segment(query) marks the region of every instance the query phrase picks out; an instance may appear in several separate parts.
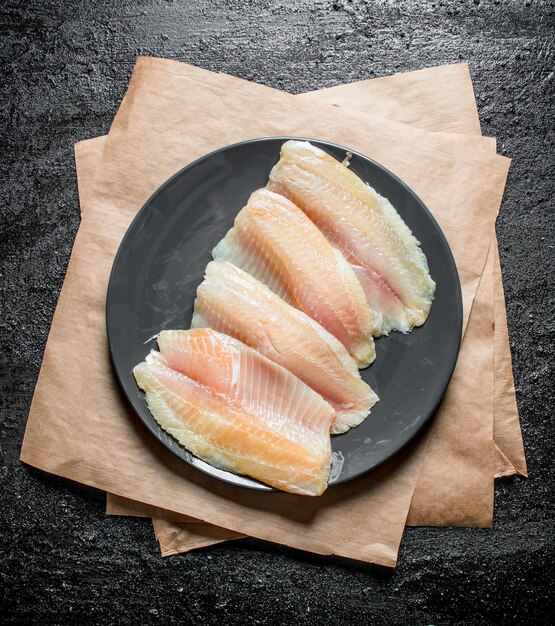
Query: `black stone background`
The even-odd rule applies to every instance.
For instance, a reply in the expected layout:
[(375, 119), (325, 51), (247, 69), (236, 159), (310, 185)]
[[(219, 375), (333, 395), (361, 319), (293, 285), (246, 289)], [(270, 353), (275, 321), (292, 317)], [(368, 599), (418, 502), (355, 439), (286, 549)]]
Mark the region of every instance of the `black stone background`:
[[(363, 2), (359, 0), (222, 0), (44, 1), (1, 1), (1, 231), (0, 322), (1, 440), (2, 617), (4, 623), (77, 624), (266, 624), (543, 624), (553, 608), (554, 565), (553, 463), (554, 223), (554, 2), (444, 1), (421, 3), (410, 0)], [(355, 80), (451, 62), (468, 61), (472, 73), (484, 134), (497, 136), (501, 153), (514, 158), (497, 228), (505, 287), (517, 392), (531, 477), (497, 481), (494, 529), (407, 529), (395, 572), (337, 558), (324, 558), (254, 540), (245, 540), (162, 560), (148, 520), (105, 517), (104, 494), (22, 465), (17, 458), (49, 328), (79, 220), (73, 152), (74, 142), (106, 133), (124, 92), (137, 55), (155, 55), (177, 59), (296, 93)]]

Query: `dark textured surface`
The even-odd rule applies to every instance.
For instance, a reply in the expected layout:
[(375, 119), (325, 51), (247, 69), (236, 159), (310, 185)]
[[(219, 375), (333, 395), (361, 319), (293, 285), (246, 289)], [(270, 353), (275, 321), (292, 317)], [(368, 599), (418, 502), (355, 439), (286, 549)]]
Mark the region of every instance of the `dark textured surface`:
[[(9, 623), (164, 623), (229, 623), (522, 624), (546, 624), (553, 605), (554, 570), (553, 461), (554, 263), (554, 2), (447, 1), (431, 3), (347, 0), (217, 1), (37, 2), (2, 2), (1, 152), (0, 319), (1, 440), (2, 618)], [(170, 57), (295, 92), (447, 62), (469, 61), (485, 134), (498, 136), (500, 150), (514, 159), (498, 227), (518, 397), (531, 477), (497, 482), (494, 530), (458, 529), (408, 529), (396, 571), (309, 555), (250, 539), (162, 561), (147, 520), (106, 518), (103, 495), (23, 466), (18, 459), (23, 430), (48, 331), (79, 219), (72, 150), (75, 141), (107, 132), (138, 53)]]

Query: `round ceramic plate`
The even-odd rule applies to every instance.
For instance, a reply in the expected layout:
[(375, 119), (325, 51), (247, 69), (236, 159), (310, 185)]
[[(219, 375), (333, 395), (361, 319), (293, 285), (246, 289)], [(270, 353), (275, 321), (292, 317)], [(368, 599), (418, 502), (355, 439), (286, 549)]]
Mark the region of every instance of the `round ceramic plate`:
[[(161, 329), (188, 329), (190, 324), (197, 287), (201, 282), (213, 248), (232, 226), (235, 217), (253, 191), (265, 185), (270, 171), (278, 159), (281, 144), (290, 137), (278, 137), (253, 140), (225, 147), (203, 157), (181, 170), (159, 188), (140, 210), (124, 236), (114, 262), (107, 294), (107, 334), (115, 372), (126, 396), (144, 425), (164, 445), (187, 463), (219, 479), (238, 485), (263, 490), (272, 489), (252, 479), (220, 470), (195, 457), (162, 430), (151, 415), (131, 371), (156, 345), (153, 338)], [(375, 390), (380, 399), (363, 424), (342, 435), (332, 437), (333, 461), (330, 484), (345, 482), (373, 469), (403, 448), (434, 414), (452, 375), (459, 349), (462, 324), (462, 298), (457, 270), (448, 244), (437, 223), (419, 198), (397, 177), (380, 165), (353, 151), (350, 168), (392, 203), (420, 242), (428, 259), (431, 275), (437, 283), (436, 295), (427, 323), (406, 335), (395, 332), (376, 341), (377, 360), (368, 368), (361, 371), (362, 378)], [(342, 161), (348, 148), (310, 139), (315, 144)]]

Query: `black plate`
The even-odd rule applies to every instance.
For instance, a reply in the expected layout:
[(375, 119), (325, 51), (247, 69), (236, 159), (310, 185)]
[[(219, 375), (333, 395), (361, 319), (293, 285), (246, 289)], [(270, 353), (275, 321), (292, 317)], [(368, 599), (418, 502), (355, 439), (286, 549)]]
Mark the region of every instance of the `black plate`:
[[(180, 458), (208, 474), (234, 484), (264, 490), (272, 489), (252, 479), (220, 470), (195, 457), (162, 430), (151, 415), (132, 375), (132, 369), (155, 345), (154, 336), (162, 329), (189, 328), (196, 290), (202, 279), (213, 248), (232, 226), (235, 217), (253, 191), (266, 184), (270, 170), (277, 161), (281, 144), (290, 137), (278, 137), (253, 140), (225, 147), (203, 157), (181, 170), (159, 188), (141, 209), (126, 232), (114, 261), (107, 293), (107, 334), (114, 367), (123, 390), (139, 417), (151, 433)], [(332, 438), (334, 461), (330, 483), (342, 483), (373, 469), (405, 446), (434, 414), (452, 375), (459, 349), (462, 324), (462, 301), (458, 273), (448, 244), (437, 223), (419, 198), (400, 180), (385, 168), (354, 151), (349, 167), (391, 202), (420, 241), (429, 262), (430, 272), (437, 284), (436, 296), (427, 323), (408, 334), (393, 333), (376, 341), (377, 357), (375, 363), (360, 373), (381, 398), (366, 421), (346, 433)], [(315, 140), (309, 140), (341, 161), (348, 148)]]

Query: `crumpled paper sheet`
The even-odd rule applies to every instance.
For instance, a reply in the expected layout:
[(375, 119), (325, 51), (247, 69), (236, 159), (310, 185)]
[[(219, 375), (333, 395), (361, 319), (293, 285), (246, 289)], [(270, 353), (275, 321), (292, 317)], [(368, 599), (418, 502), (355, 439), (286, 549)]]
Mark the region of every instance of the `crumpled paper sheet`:
[(205, 523), (177, 523), (166, 520), (162, 518), (153, 518), (153, 525), (156, 537), (159, 543), (162, 557), (169, 556), (201, 548), (230, 540), (244, 538), (244, 535), (230, 531), (220, 527)]
[[(169, 71), (172, 93), (164, 91), (168, 76), (160, 84), (128, 93), (134, 99), (126, 117), (118, 115), (96, 174), (95, 187), (80, 227), (54, 318), (22, 448), (22, 460), (40, 468), (109, 491), (257, 537), (325, 554), (331, 553), (393, 566), (426, 442), (420, 440), (378, 470), (313, 500), (282, 494), (255, 494), (215, 482), (181, 463), (148, 435), (132, 414), (112, 378), (104, 330), (105, 290), (113, 256), (130, 220), (153, 190), (180, 166), (218, 146), (255, 136), (282, 134), (308, 135), (346, 144), (384, 163), (414, 188), (437, 217), (453, 248), (463, 282), (467, 317), (484, 267), (489, 241), (507, 173), (508, 161), (501, 157), (487, 157), (476, 150), (476, 140), (459, 140), (457, 147), (444, 138), (365, 114), (342, 116), (331, 107), (303, 105), (292, 96), (268, 94), (261, 98), (249, 97), (209, 82), (179, 75), (179, 63), (162, 62), (173, 66)], [(468, 398), (457, 419), (469, 421), (481, 398)], [(448, 462), (443, 475), (451, 478)], [(491, 436), (484, 449), (493, 449)], [(461, 198), (465, 206), (464, 216), (460, 211)], [(476, 354), (475, 364), (481, 362), (481, 354)]]

